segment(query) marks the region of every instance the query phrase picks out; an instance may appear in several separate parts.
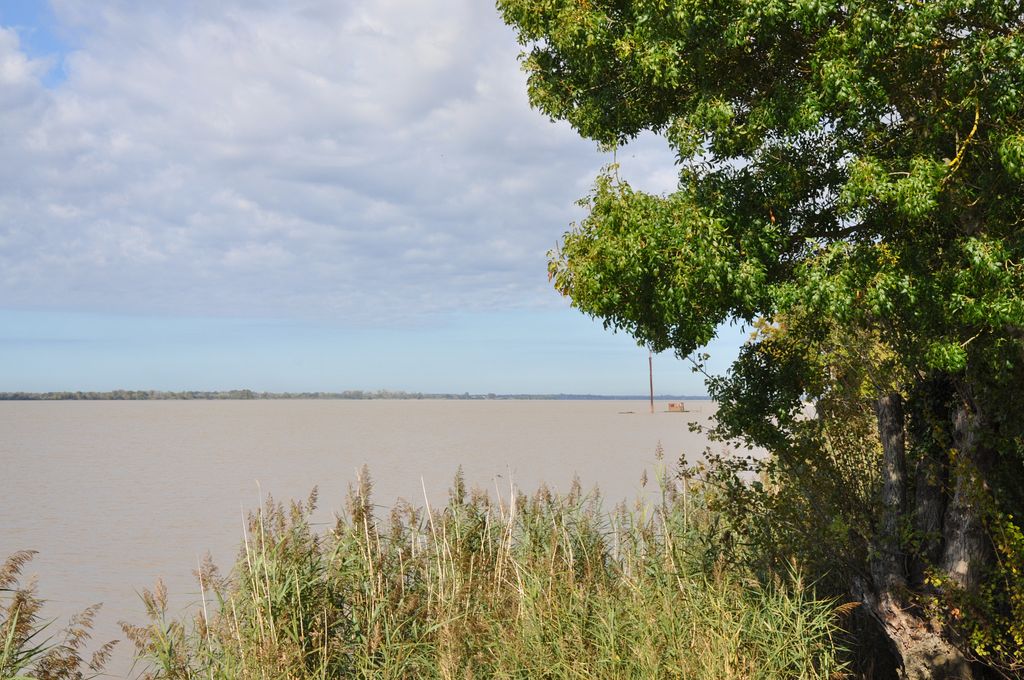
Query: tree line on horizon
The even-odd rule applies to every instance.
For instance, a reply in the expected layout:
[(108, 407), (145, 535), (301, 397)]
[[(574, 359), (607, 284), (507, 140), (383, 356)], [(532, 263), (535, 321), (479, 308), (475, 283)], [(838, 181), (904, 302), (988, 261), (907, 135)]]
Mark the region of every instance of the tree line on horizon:
[[(520, 393), (506, 394), (488, 393), (484, 394), (460, 393), (430, 393), (384, 390), (369, 391), (359, 390), (348, 390), (340, 392), (259, 392), (248, 389), (212, 391), (191, 390), (187, 391), (141, 390), (28, 392), (24, 391), (0, 392), (0, 401), (79, 401), (94, 400), (98, 401), (197, 400), (278, 400), (294, 399), (333, 400), (640, 400), (649, 399), (648, 395), (611, 395), (560, 393), (554, 394), (532, 394)], [(703, 400), (707, 396), (680, 395), (655, 395), (656, 400)]]

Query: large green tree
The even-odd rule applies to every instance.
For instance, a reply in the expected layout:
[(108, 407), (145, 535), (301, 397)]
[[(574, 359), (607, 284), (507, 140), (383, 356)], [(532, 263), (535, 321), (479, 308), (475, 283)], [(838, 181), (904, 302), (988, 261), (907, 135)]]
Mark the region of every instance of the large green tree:
[[(909, 677), (974, 677), (978, 660), (1009, 673), (1024, 668), (1024, 542), (1021, 527), (1024, 401), (1024, 9), (1022, 0), (498, 0), (499, 11), (520, 37), (532, 105), (609, 148), (627, 142), (645, 130), (662, 135), (678, 156), (679, 190), (656, 196), (633, 190), (611, 167), (597, 178), (585, 218), (568, 233), (551, 263), (552, 280), (577, 307), (656, 350), (672, 349), (684, 357), (708, 342), (723, 322), (742, 319), (760, 328), (728, 375), (710, 386), (722, 404), (721, 433), (770, 450), (779, 478), (796, 486), (809, 511), (840, 514), (831, 523), (848, 589), (883, 626)], [(814, 505), (814, 490), (852, 470), (860, 476), (823, 494), (834, 506)], [(842, 431), (861, 432), (867, 412), (869, 446)]]

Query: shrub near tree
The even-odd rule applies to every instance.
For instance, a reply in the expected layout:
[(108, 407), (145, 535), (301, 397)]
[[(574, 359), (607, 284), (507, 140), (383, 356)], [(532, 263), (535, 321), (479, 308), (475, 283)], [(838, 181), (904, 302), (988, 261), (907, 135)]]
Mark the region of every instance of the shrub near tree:
[(653, 349), (687, 355), (711, 341), (719, 324), (733, 319), (756, 325), (756, 331), (727, 376), (710, 381), (711, 394), (721, 402), (719, 435), (768, 449), (763, 485), (733, 485), (722, 499), (750, 517), (751, 539), (786, 545), (855, 597), (883, 629), (907, 677), (977, 677), (986, 668), (1013, 675), (1024, 669), (1024, 536), (1021, 531), (1024, 344), (1024, 2), (1003, 0), (673, 0), (497, 0), (500, 13), (519, 34), (532, 105), (610, 149), (647, 130), (662, 135), (678, 156), (679, 190), (660, 197), (634, 190), (609, 167), (583, 202), (589, 214), (568, 233), (549, 265), (554, 284), (576, 307)]

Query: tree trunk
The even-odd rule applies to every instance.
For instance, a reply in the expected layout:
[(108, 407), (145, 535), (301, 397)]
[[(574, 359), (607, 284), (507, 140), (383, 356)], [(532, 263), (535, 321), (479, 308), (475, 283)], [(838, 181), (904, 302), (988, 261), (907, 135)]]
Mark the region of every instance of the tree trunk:
[[(892, 393), (880, 397), (876, 405), (879, 433), (883, 451), (881, 497), (882, 511), (870, 566), (870, 585), (862, 579), (854, 582), (854, 593), (881, 624), (902, 664), (902, 677), (908, 680), (973, 680), (975, 676), (966, 657), (945, 638), (939, 625), (922, 617), (908, 600), (906, 560), (901, 538), (901, 526), (907, 519), (907, 484), (903, 403), (899, 394)], [(932, 501), (926, 493), (921, 499)]]
[(938, 563), (943, 551), (942, 533), (946, 502), (945, 490), (948, 483), (948, 474), (946, 462), (941, 457), (947, 452), (931, 450), (935, 447), (928, 447), (917, 462), (915, 478), (914, 521), (914, 532), (920, 542), (911, 565), (912, 586), (918, 588), (923, 587), (927, 568)]
[(864, 588), (865, 583), (854, 583), (854, 594), (880, 623), (902, 666), (900, 677), (904, 680), (977, 680), (970, 663), (963, 653), (943, 636), (940, 626), (919, 616), (914, 608), (908, 606), (896, 592), (874, 592)]
[(918, 387), (914, 415), (916, 453), (913, 472), (908, 472), (913, 478), (914, 497), (912, 506), (914, 535), (917, 541), (916, 549), (910, 556), (910, 586), (915, 589), (924, 588), (928, 572), (939, 563), (943, 549), (943, 520), (946, 508), (950, 443), (945, 434), (951, 430), (953, 421), (953, 405), (956, 395), (952, 382), (943, 375), (928, 380)]
[(871, 574), (876, 587), (883, 592), (905, 587), (906, 583), (900, 526), (905, 515), (906, 497), (906, 476), (904, 419), (902, 397), (895, 392), (879, 397), (876, 408), (879, 434), (883, 450), (881, 499), (882, 513), (877, 532), (877, 541), (873, 547), (876, 555), (871, 564)]
[(952, 492), (944, 517), (944, 548), (940, 563), (941, 570), (957, 585), (969, 591), (975, 591), (980, 584), (984, 572), (991, 558), (991, 551), (984, 527), (980, 509), (979, 496), (985, 492), (982, 474), (988, 460), (987, 450), (983, 444), (984, 418), (976, 406), (965, 400), (957, 408), (954, 415), (954, 434), (957, 456), (950, 472)]

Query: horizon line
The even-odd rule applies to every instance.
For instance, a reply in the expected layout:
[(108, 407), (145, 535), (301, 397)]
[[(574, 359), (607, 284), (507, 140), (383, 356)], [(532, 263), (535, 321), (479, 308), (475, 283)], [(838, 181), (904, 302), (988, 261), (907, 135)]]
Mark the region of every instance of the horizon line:
[[(269, 399), (298, 399), (305, 398), (345, 400), (376, 400), (445, 399), (451, 400), (468, 399), (478, 400), (499, 399), (554, 399), (650, 400), (651, 394), (620, 394), (557, 392), (434, 392), (395, 390), (348, 390), (336, 391), (314, 390), (292, 391), (259, 391), (248, 388), (217, 390), (167, 390), (118, 388), (113, 390), (60, 390), (36, 391), (18, 390), (0, 391), (0, 401), (52, 400), (155, 400), (222, 399), (250, 400)], [(710, 395), (688, 394), (657, 394), (652, 397), (656, 400), (710, 400)]]

